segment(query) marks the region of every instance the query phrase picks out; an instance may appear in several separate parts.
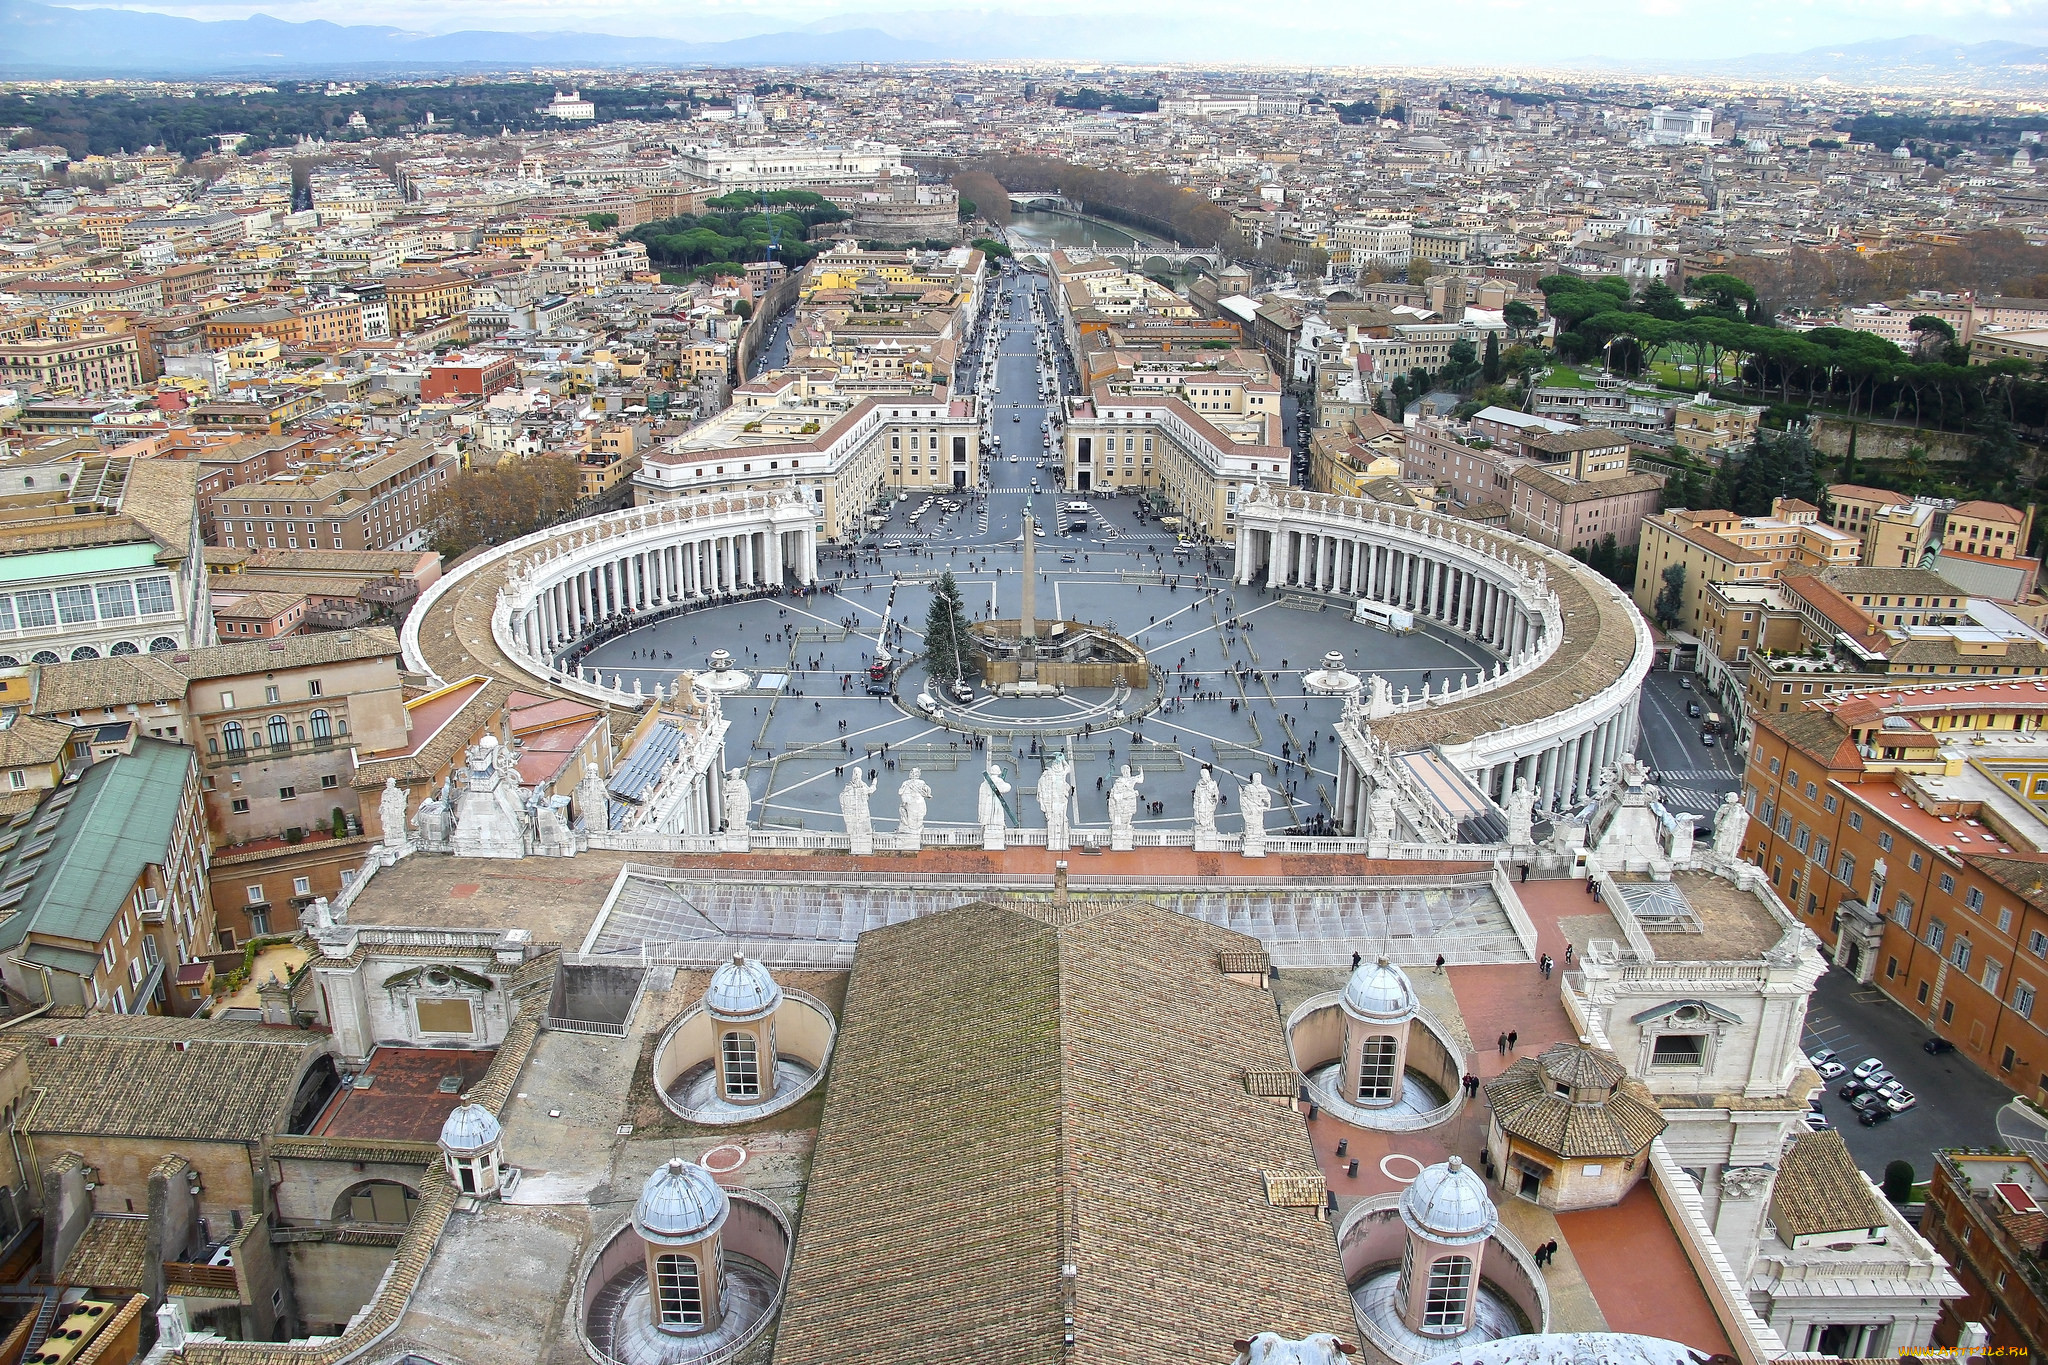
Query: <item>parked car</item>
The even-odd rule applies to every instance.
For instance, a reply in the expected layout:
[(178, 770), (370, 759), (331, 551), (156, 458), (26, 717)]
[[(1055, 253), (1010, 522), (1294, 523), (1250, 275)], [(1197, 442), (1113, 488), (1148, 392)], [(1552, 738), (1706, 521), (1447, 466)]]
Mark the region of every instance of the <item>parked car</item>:
[(1902, 1113), (1914, 1107), (1917, 1103), (1917, 1098), (1902, 1086), (1897, 1086), (1890, 1090), (1882, 1097), (1887, 1108), (1893, 1113)]
[(1831, 1122), (1823, 1115), (1816, 1113), (1809, 1113), (1805, 1118), (1805, 1124), (1809, 1131), (1818, 1132), (1829, 1131), (1832, 1127)]
[(1839, 1088), (1837, 1092), (1838, 1098), (1852, 1102), (1864, 1093), (1864, 1087), (1861, 1079), (1852, 1077)]
[(1808, 1054), (1809, 1063), (1817, 1069), (1822, 1065), (1836, 1060), (1837, 1054), (1833, 1048), (1823, 1048)]
[(1845, 1074), (1847, 1069), (1841, 1062), (1832, 1059), (1818, 1064), (1815, 1069), (1824, 1081), (1832, 1081)]
[(1940, 1055), (1954, 1051), (1955, 1047), (1952, 1041), (1939, 1037), (1932, 1037), (1923, 1044), (1923, 1051), (1933, 1055)]
[(1852, 1070), (1854, 1075), (1860, 1079), (1885, 1069), (1881, 1059), (1873, 1056), (1867, 1058), (1855, 1065)]
[(1886, 1121), (1891, 1117), (1891, 1112), (1880, 1097), (1873, 1094), (1865, 1094), (1852, 1102), (1852, 1108), (1856, 1111), (1859, 1123), (1864, 1126), (1873, 1126), (1878, 1123)]

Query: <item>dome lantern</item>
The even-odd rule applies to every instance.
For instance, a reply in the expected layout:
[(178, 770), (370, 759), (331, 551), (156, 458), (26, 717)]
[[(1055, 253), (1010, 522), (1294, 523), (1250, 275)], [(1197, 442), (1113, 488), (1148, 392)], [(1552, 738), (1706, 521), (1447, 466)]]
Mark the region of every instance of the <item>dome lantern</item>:
[(489, 1110), (465, 1097), (444, 1121), (438, 1140), (451, 1181), (463, 1194), (480, 1196), (497, 1193), (500, 1182), (501, 1125)]

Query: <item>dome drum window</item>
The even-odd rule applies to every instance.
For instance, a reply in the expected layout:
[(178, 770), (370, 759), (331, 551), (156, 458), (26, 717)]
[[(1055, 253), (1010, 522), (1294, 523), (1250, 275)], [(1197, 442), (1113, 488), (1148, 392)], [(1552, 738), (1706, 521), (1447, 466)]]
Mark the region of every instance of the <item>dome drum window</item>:
[(653, 1080), (664, 1105), (692, 1122), (718, 1125), (756, 1120), (795, 1103), (817, 1084), (829, 1059), (837, 1028), (825, 1004), (801, 992), (786, 992), (763, 965), (737, 953), (713, 973), (702, 998), (664, 1030), (653, 1056)]

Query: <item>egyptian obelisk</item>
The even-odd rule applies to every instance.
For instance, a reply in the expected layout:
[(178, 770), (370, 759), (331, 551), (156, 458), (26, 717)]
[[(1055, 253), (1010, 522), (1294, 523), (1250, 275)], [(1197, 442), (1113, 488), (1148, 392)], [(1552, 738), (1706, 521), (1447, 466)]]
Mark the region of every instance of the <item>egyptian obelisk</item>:
[(1029, 681), (1035, 678), (1035, 650), (1036, 628), (1035, 599), (1035, 522), (1031, 509), (1027, 504), (1023, 519), (1023, 589), (1019, 628), (1021, 645), (1020, 680)]

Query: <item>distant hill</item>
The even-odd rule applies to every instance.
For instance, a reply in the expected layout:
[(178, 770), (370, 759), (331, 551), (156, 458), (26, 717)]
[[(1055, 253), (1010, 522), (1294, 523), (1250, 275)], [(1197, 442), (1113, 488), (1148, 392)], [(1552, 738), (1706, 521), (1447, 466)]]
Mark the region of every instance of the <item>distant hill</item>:
[[(704, 43), (568, 31), (423, 33), (388, 27), (285, 21), (262, 15), (241, 20), (209, 21), (131, 10), (63, 8), (30, 0), (0, 0), (0, 75), (31, 76), (266, 74), (375, 74), (465, 67), (739, 65), (806, 65), (1064, 58), (1173, 62), (1214, 60), (1220, 39), (1199, 25), (1162, 26), (1146, 15), (1104, 11), (1088, 27), (1084, 44), (1073, 26), (1011, 10), (959, 10), (944, 27), (944, 42), (929, 39), (930, 16), (877, 9), (807, 25), (801, 29)], [(2048, 90), (2048, 48), (2001, 41), (1969, 43), (1920, 35), (1726, 59), (1649, 61), (1590, 58), (1570, 64), (1584, 68), (1908, 88), (1957, 87), (2004, 91)], [(1375, 53), (1336, 35), (1300, 61), (1374, 61)], [(1290, 29), (1262, 46), (1247, 36), (1243, 58), (1278, 62), (1294, 41)], [(1401, 61), (1390, 49), (1378, 48), (1377, 60)]]
[(933, 44), (901, 39), (874, 29), (778, 33), (707, 43), (572, 32), (469, 32), (426, 34), (385, 27), (344, 26), (325, 21), (289, 22), (261, 15), (242, 20), (204, 21), (139, 11), (65, 8), (21, 0), (0, 0), (0, 72), (19, 74), (151, 74), (182, 75), (382, 68), (441, 68), (470, 64), (493, 66), (519, 65), (800, 64), (929, 61), (946, 55)]
[[(1731, 59), (1664, 64), (1658, 69), (1758, 79), (1810, 80), (1825, 79), (1859, 87), (1878, 85), (1916, 87), (1954, 85), (2001, 89), (2034, 89), (2048, 87), (2048, 48), (2007, 41), (1960, 43), (1926, 34), (1807, 49), (1796, 53), (1757, 54)], [(1616, 63), (1640, 67), (1642, 63)]]

